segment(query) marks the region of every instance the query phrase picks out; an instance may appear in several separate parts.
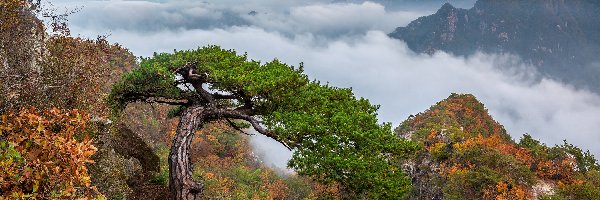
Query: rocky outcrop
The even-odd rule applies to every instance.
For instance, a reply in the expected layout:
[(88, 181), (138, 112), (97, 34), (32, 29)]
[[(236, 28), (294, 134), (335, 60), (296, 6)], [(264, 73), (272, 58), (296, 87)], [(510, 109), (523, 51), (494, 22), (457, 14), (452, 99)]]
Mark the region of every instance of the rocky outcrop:
[(96, 119), (91, 121), (93, 128), (97, 134), (94, 145), (98, 148), (98, 152), (93, 156), (94, 163), (88, 166), (92, 180), (92, 184), (98, 188), (101, 193), (110, 199), (136, 199), (135, 194), (142, 187), (147, 187), (150, 178), (159, 170), (159, 158), (154, 152), (143, 140), (124, 125), (122, 124), (113, 124), (108, 120)]

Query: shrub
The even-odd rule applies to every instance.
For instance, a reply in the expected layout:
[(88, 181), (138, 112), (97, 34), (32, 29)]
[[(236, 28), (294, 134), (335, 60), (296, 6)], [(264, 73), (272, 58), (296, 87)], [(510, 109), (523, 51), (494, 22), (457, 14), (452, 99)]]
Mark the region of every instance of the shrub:
[[(96, 152), (96, 148), (92, 145), (92, 141), (85, 136), (86, 124), (89, 117), (85, 114), (76, 110), (70, 111), (64, 111), (57, 109), (53, 109), (42, 112), (38, 112), (32, 109), (23, 109), (19, 112), (9, 112), (0, 117), (0, 197), (9, 199), (30, 198), (44, 199), (71, 198), (87, 193), (88, 199), (97, 190), (92, 186), (85, 163), (93, 163), (90, 157)], [(80, 137), (84, 138), (80, 140), (76, 140)]]

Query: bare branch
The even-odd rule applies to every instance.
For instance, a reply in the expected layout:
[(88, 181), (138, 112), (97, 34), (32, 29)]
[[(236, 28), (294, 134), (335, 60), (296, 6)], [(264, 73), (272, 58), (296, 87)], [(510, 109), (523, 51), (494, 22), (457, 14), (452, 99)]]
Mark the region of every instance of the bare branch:
[(124, 101), (128, 102), (132, 102), (141, 101), (149, 103), (162, 103), (172, 105), (189, 105), (193, 103), (194, 99), (192, 96), (188, 95), (183, 95), (182, 94), (181, 99), (172, 99), (160, 96), (155, 93), (151, 92), (147, 93), (143, 93), (133, 92), (135, 93), (130, 93), (125, 96), (126, 100)]
[(144, 100), (145, 102), (150, 103), (162, 103), (172, 105), (188, 105), (189, 103), (189, 101), (187, 100), (182, 100), (168, 99), (160, 97), (152, 97)]

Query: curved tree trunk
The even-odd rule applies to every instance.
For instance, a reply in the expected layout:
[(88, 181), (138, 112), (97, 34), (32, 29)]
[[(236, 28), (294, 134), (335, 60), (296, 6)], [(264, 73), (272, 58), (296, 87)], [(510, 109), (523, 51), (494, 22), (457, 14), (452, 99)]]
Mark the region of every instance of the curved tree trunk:
[(192, 168), (189, 153), (191, 143), (198, 126), (204, 123), (203, 109), (200, 107), (191, 107), (186, 109), (181, 117), (171, 149), (169, 156), (169, 165), (170, 169), (169, 180), (169, 186), (171, 194), (171, 198), (175, 200), (187, 200), (200, 199), (201, 193), (203, 189), (204, 185), (203, 183), (194, 181), (192, 177)]

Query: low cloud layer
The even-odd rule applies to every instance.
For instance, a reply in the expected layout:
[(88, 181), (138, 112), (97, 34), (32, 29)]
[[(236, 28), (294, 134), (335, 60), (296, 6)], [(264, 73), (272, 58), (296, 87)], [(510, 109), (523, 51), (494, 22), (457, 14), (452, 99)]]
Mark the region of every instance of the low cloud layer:
[[(304, 5), (272, 5), (281, 9), (274, 14), (262, 13), (257, 9), (258, 14), (248, 17), (265, 17), (245, 25), (229, 25), (221, 27), (197, 28), (179, 24), (180, 28), (139, 30), (139, 28), (111, 28), (96, 16), (87, 23), (73, 23), (74, 33), (91, 36), (103, 34), (105, 29), (112, 30), (109, 39), (131, 49), (137, 56), (150, 56), (154, 52), (170, 52), (174, 49), (187, 49), (210, 44), (220, 45), (224, 48), (235, 49), (240, 53), (248, 52), (249, 57), (264, 61), (276, 58), (293, 65), (304, 62), (306, 72), (310, 77), (341, 87), (352, 87), (357, 95), (370, 99), (372, 103), (381, 105), (379, 120), (397, 125), (410, 115), (423, 111), (433, 104), (447, 97), (452, 93), (471, 93), (484, 103), (494, 118), (504, 125), (511, 135), (516, 139), (526, 132), (550, 145), (561, 144), (564, 138), (569, 142), (600, 155), (600, 146), (595, 145), (600, 139), (600, 98), (597, 94), (582, 90), (539, 76), (532, 68), (519, 64), (518, 57), (480, 54), (465, 58), (439, 53), (432, 56), (417, 54), (409, 50), (404, 42), (388, 38), (385, 28), (394, 24), (378, 18), (397, 15), (398, 27), (414, 18), (410, 14), (386, 11), (381, 5), (373, 3), (341, 4), (329, 4), (317, 2)], [(270, 163), (283, 166), (290, 153), (273, 141), (260, 137), (251, 141), (258, 152)], [(219, 8), (205, 11), (199, 10), (197, 14), (218, 12)], [(134, 19), (131, 24), (146, 22), (142, 19)], [(206, 20), (218, 15), (207, 14)], [(161, 13), (150, 6), (153, 13)], [(88, 16), (84, 9), (80, 16)], [(276, 15), (286, 16), (276, 20)], [(176, 9), (178, 13), (184, 12)]]
[[(82, 11), (73, 15), (71, 21), (75, 29), (92, 30), (101, 34), (106, 34), (117, 31), (138, 32), (147, 33), (159, 31), (183, 31), (201, 29), (228, 28), (234, 26), (247, 26), (260, 27), (269, 31), (276, 31), (290, 36), (307, 33), (326, 38), (363, 34), (370, 30), (381, 30), (390, 33), (394, 28), (408, 24), (412, 20), (423, 15), (433, 13), (433, 10), (399, 11), (389, 11), (382, 5), (371, 2), (343, 3), (324, 3), (316, 1), (282, 1), (270, 6), (263, 6), (270, 3), (255, 0), (235, 3), (226, 1), (168, 1), (164, 2), (146, 1), (84, 1), (79, 4)], [(59, 1), (58, 6), (73, 8), (76, 4), (71, 1)]]

